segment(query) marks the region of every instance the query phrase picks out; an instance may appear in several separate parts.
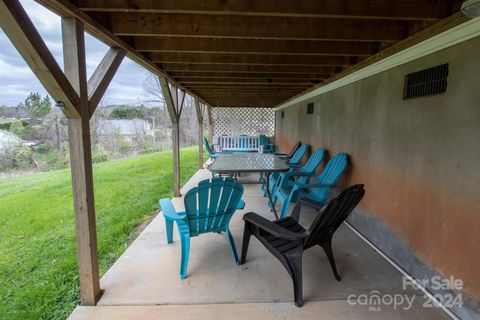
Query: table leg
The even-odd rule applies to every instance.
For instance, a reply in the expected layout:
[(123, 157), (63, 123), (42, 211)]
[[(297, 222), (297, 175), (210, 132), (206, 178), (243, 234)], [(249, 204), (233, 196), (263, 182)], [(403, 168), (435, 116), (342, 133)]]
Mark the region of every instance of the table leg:
[(266, 174), (266, 190), (270, 205), (277, 220), (278, 220), (278, 216), (276, 210), (276, 209), (273, 203), (272, 198), (270, 191), (269, 181), (270, 175), (272, 173), (268, 172)]

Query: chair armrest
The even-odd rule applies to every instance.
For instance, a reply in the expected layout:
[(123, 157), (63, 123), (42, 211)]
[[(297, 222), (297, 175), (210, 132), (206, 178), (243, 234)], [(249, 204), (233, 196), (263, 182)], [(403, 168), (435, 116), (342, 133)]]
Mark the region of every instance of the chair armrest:
[(274, 153), (274, 155), (276, 155), (280, 157), (283, 157), (281, 156), (286, 157), (288, 156), (288, 154), (282, 153), (281, 153)]
[(276, 224), (257, 214), (253, 212), (249, 212), (243, 216), (243, 220), (252, 224), (258, 227), (279, 238), (294, 241), (302, 240), (306, 237), (306, 233), (298, 233), (292, 232)]
[(245, 201), (241, 199), (240, 198), (238, 205), (237, 204), (237, 209), (240, 210), (244, 209), (245, 205)]
[(183, 220), (186, 216), (186, 214), (182, 212), (183, 213), (178, 214), (175, 209), (171, 201), (172, 200), (165, 198), (167, 199), (161, 199), (159, 202), (164, 217), (170, 220)]
[(287, 176), (307, 176), (312, 177), (310, 176), (315, 176), (318, 174), (314, 173), (308, 173), (296, 171), (291, 171), (293, 172), (285, 172), (284, 174)]
[(316, 210), (320, 210), (325, 207), (325, 204), (306, 198), (300, 198), (294, 208), (290, 216), (294, 218), (295, 220), (299, 221), (301, 210), (301, 208), (305, 205), (313, 208)]
[(330, 188), (335, 186), (335, 184), (324, 184), (320, 183), (314, 184), (304, 184), (296, 182), (295, 181), (295, 186), (297, 186), (299, 188), (306, 188), (304, 189), (313, 188)]
[(300, 198), (299, 201), (302, 205), (306, 205), (319, 210), (326, 206), (324, 204), (320, 202), (315, 201), (311, 199), (305, 198)]

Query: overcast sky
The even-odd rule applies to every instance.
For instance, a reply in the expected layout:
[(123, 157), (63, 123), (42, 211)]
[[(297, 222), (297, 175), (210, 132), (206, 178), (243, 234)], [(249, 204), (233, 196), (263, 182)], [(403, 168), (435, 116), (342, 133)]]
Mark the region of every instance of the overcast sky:
[[(0, 28), (0, 104), (13, 105), (23, 102), (30, 92), (40, 92), (43, 96), (47, 93), (5, 34)], [(144, 96), (143, 84), (148, 75), (147, 71), (143, 69), (130, 60), (125, 58), (109, 87), (104, 98), (103, 104), (136, 104), (141, 103)], [(63, 68), (61, 33), (61, 23), (59, 17), (32, 0), (21, 0), (23, 5), (43, 39), (61, 67)], [(91, 75), (109, 47), (87, 34), (85, 34), (87, 66), (87, 76)]]

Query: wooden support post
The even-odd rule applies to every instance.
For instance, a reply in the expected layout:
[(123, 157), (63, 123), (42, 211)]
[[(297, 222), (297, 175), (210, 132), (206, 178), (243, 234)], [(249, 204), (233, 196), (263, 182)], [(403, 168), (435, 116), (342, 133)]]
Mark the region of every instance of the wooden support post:
[(80, 97), (79, 105), (80, 119), (69, 119), (68, 125), (69, 131), (70, 162), (71, 168), (76, 228), (78, 264), (82, 305), (95, 305), (100, 296), (100, 289), (98, 263), (98, 257), (94, 197), (93, 177), (91, 155), (90, 130), (89, 121), (90, 117), (87, 82), (83, 24), (74, 18), (62, 18), (62, 31), (65, 73)]
[(199, 169), (203, 168), (204, 161), (203, 152), (203, 124), (204, 118), (205, 104), (201, 102), (200, 102), (198, 98), (195, 98), (195, 105), (197, 118), (198, 128), (198, 132), (199, 164)]
[(209, 128), (209, 141), (211, 145), (213, 142), (213, 134), (214, 120), (212, 114), (212, 107), (209, 105), (207, 105), (208, 120)]
[(180, 135), (179, 124), (186, 93), (182, 90), (180, 90), (174, 85), (170, 85), (168, 81), (165, 77), (160, 76), (159, 80), (163, 95), (165, 100), (172, 124), (172, 141), (173, 163), (173, 172), (174, 196), (179, 198), (180, 194)]
[(21, 55), (48, 92), (61, 106), (62, 110), (68, 119), (70, 154), (77, 242), (77, 249), (80, 287), (81, 293), (80, 297), (83, 305), (95, 305), (100, 297), (100, 292), (94, 199), (89, 120), (125, 55), (125, 51), (114, 47), (109, 51), (87, 83), (86, 76), (86, 66), (83, 23), (74, 18), (62, 17), (62, 32), (64, 56), (64, 71), (60, 68), (18, 0), (0, 0), (0, 25)]

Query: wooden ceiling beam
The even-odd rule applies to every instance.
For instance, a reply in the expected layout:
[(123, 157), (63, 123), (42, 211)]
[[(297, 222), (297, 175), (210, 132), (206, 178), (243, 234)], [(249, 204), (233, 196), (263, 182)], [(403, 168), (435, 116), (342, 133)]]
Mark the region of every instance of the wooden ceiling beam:
[(301, 1), (293, 0), (272, 1), (268, 0), (245, 1), (239, 0), (220, 1), (216, 0), (193, 1), (189, 0), (164, 0), (160, 1), (142, 0), (77, 0), (73, 1), (84, 11), (127, 12), (172, 13), (201, 13), (223, 15), (237, 15), (299, 17), (327, 17), (383, 19), (436, 19), (445, 17), (451, 13), (450, 1), (444, 0), (391, 1), (379, 0), (362, 1), (358, 0), (345, 0), (341, 1), (335, 0), (305, 0)]
[(320, 80), (291, 79), (271, 79), (253, 78), (255, 79), (243, 78), (176, 78), (176, 81), (187, 86), (191, 84), (205, 84), (209, 83), (214, 84), (251, 84), (264, 84), (289, 85), (294, 84), (311, 85), (318, 84)]
[(287, 55), (283, 56), (279, 55), (254, 55), (232, 54), (223, 54), (175, 53), (167, 52), (165, 53), (152, 53), (150, 57), (153, 62), (162, 64), (169, 63), (184, 63), (207, 64), (233, 64), (256, 65), (297, 65), (310, 66), (314, 65), (319, 66), (346, 66), (355, 64), (359, 59), (355, 57), (339, 56), (305, 56)]
[(93, 12), (92, 17), (102, 22), (117, 36), (155, 36), (159, 35), (181, 37), (193, 37), (262, 39), (323, 40), (364, 41), (397, 41), (406, 37), (415, 25), (412, 21), (349, 19), (323, 18), (287, 17), (232, 16), (216, 15), (199, 15), (144, 13), (131, 12), (125, 13), (112, 13), (106, 14)]
[(288, 95), (293, 93), (296, 91), (288, 90), (281, 90), (281, 89), (266, 91), (256, 90), (253, 88), (247, 90), (243, 89), (233, 89), (221, 91), (209, 89), (200, 89), (194, 90), (204, 95), (224, 95), (228, 93), (246, 93), (264, 95), (269, 95), (273, 96), (278, 95)]
[(175, 63), (163, 63), (159, 66), (168, 73), (177, 72), (209, 72), (213, 73), (232, 72), (255, 73), (277, 73), (281, 74), (296, 73), (303, 73), (307, 74), (314, 73), (337, 73), (342, 71), (342, 66), (289, 66), (279, 65), (275, 66), (271, 65), (250, 65), (228, 64), (219, 64), (215, 65), (211, 64), (176, 63)]
[(132, 45), (140, 52), (165, 52), (206, 53), (227, 53), (260, 54), (325, 55), (351, 55), (356, 56), (367, 55), (371, 55), (379, 51), (381, 45), (376, 42), (338, 41), (308, 41), (286, 40), (235, 39), (215, 38), (205, 38), (200, 41), (187, 37), (134, 37), (131, 41)]
[(174, 78), (183, 78), (185, 79), (190, 78), (194, 79), (215, 78), (234, 78), (253, 79), (257, 79), (261, 78), (266, 79), (297, 79), (312, 80), (325, 79), (330, 77), (332, 73), (309, 73), (311, 74), (303, 73), (251, 73), (229, 72), (196, 72), (185, 71), (181, 72), (168, 72)]

